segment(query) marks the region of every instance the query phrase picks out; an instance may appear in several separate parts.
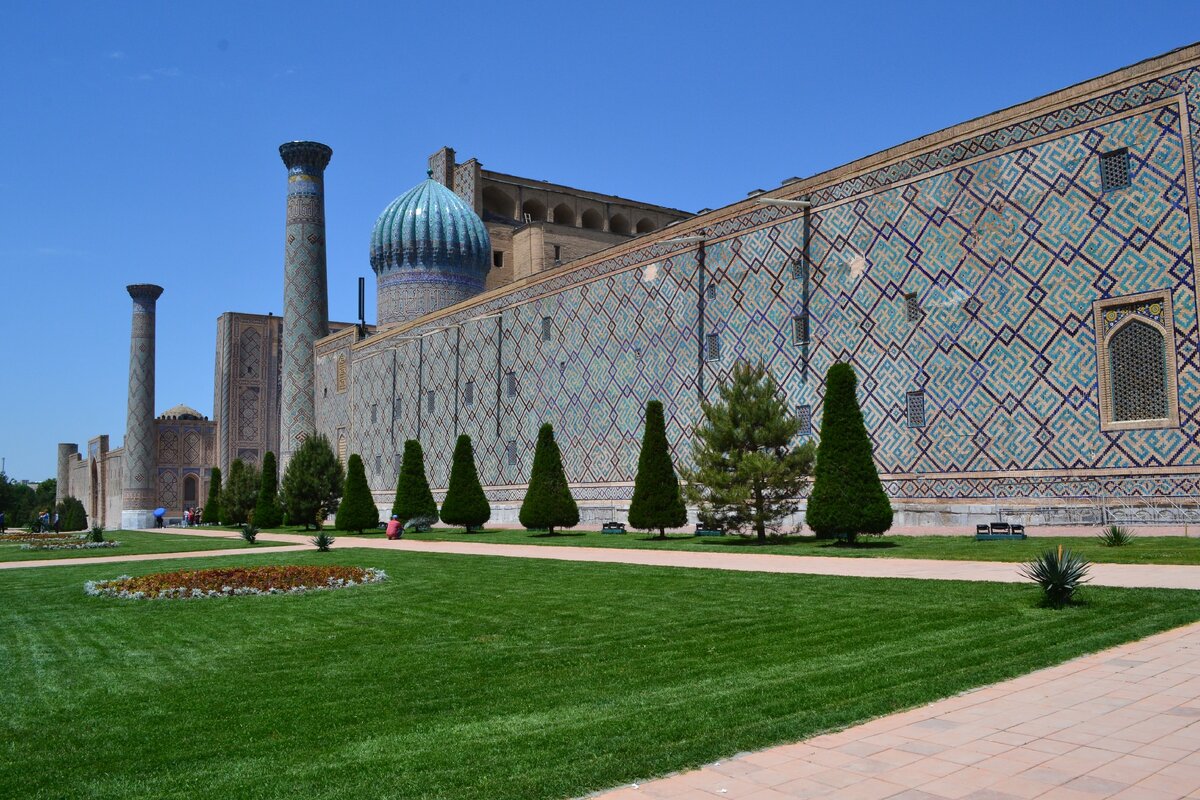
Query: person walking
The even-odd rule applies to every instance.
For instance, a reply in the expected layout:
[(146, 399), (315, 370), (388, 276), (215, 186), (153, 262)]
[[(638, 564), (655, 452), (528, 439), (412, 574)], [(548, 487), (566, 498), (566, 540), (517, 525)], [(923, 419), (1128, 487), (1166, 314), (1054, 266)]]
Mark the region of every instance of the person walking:
[(53, 516), (53, 528), (55, 533), (57, 534), (61, 532), (60, 517), (58, 512), (56, 511)]
[(0, 512), (0, 534), (4, 534), (6, 531), (6, 521), (4, 512)]

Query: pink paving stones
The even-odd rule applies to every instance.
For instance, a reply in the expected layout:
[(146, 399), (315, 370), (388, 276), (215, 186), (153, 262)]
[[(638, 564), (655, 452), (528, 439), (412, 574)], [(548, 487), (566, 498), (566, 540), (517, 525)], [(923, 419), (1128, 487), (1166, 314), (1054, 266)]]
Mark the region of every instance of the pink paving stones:
[[(1070, 800), (1183, 798), (1200, 791), (1200, 627), (1200, 622), (985, 688), (801, 742), (724, 760), (715, 766), (599, 795), (604, 800), (631, 800), (654, 797), (779, 799), (784, 798), (887, 798), (891, 800), (1011, 800), (1016, 797)], [(682, 793), (659, 795), (659, 786)]]

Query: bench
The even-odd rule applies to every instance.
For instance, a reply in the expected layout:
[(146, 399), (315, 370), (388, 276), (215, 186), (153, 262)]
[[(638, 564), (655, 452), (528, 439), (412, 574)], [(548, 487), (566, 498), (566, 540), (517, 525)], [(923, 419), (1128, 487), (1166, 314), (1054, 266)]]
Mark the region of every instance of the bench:
[(975, 541), (1002, 540), (1023, 540), (1027, 538), (1023, 524), (1010, 524), (1002, 522), (996, 522), (989, 524), (977, 524), (975, 537)]
[(625, 524), (613, 521), (603, 523), (601, 530), (601, 534), (625, 534), (626, 532)]
[(703, 536), (724, 536), (725, 532), (718, 528), (710, 528), (697, 524), (695, 527), (695, 531), (694, 535), (698, 537)]

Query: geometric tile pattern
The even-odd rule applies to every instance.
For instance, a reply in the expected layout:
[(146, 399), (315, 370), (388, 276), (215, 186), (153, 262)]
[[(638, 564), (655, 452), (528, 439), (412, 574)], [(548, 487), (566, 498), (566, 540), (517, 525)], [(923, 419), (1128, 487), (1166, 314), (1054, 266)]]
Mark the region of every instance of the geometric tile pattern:
[(122, 509), (147, 511), (153, 509), (157, 494), (155, 462), (156, 450), (154, 421), (155, 345), (155, 311), (156, 301), (163, 291), (162, 287), (148, 284), (137, 284), (126, 287), (133, 301), (130, 348), (127, 417), (123, 460)]
[[(760, 359), (776, 374), (791, 406), (811, 405), (814, 436), (819, 436), (824, 373), (835, 360), (851, 360), (859, 376), (859, 398), (889, 495), (907, 498), (972, 498), (1074, 491), (1061, 478), (1071, 470), (1104, 487), (1107, 474), (1147, 471), (1145, 494), (1196, 490), (1196, 477), (1154, 469), (1200, 467), (1200, 333), (1197, 328), (1189, 150), (1196, 141), (1200, 75), (1191, 69), (1150, 79), (900, 159), (812, 191), (808, 309), (803, 308), (801, 274), (794, 267), (805, 244), (802, 212), (771, 206), (749, 208), (706, 227), (702, 260), (696, 245), (656, 241), (511, 289), (392, 336), (369, 339), (350, 352), (351, 401), (335, 409), (327, 352), (317, 356), (318, 429), (347, 424), (363, 458), (394, 453), (398, 442), (420, 435), (435, 491), (444, 490), (455, 432), (472, 434), (481, 479), (493, 501), (520, 500), (539, 423), (553, 422), (568, 478), (578, 499), (627, 499), (636, 465), (645, 399), (664, 401), (669, 442), (677, 462), (686, 462), (700, 401), (740, 358)], [(1169, 293), (1178, 363), (1179, 426), (1153, 429), (1101, 430), (1092, 302), (1146, 292)], [(1104, 193), (1098, 157), (1118, 149), (1127, 149), (1129, 187)], [(795, 339), (795, 318), (808, 317), (808, 366)], [(720, 341), (719, 358), (704, 361), (703, 335)], [(369, 405), (395, 409), (401, 409), (370, 425)], [(428, 415), (417, 401), (432, 389), (438, 411)], [(721, 289), (701, 304), (698, 290), (708, 281)], [(371, 480), (376, 492), (390, 491), (394, 475)], [(504, 450), (515, 441), (518, 464), (509, 467)], [(393, 402), (376, 395), (378, 386), (395, 386)], [(504, 391), (508, 371), (516, 376), (516, 395)], [(1129, 492), (1142, 478), (1105, 487)], [(468, 405), (459, 391), (469, 380), (475, 389)], [(543, 338), (544, 317), (555, 320), (549, 341)], [(1174, 97), (1186, 97), (1186, 116)]]

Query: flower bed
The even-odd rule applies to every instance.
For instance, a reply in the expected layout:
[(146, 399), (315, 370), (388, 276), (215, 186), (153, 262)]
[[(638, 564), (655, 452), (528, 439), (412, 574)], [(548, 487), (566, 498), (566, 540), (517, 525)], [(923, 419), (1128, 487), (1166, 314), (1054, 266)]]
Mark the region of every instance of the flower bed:
[(77, 550), (107, 548), (117, 547), (121, 545), (120, 541), (105, 540), (100, 542), (86, 541), (84, 537), (74, 537), (68, 540), (39, 541), (31, 543), (27, 542), (21, 544), (20, 550), (46, 551), (57, 550)]
[(36, 533), (24, 531), (0, 534), (0, 543), (26, 543), (56, 541), (73, 541), (87, 536), (84, 534), (56, 533), (52, 532)]
[(186, 599), (245, 595), (296, 594), (308, 591), (338, 589), (387, 580), (386, 572), (378, 569), (347, 566), (300, 566), (292, 565), (249, 568), (216, 568), (153, 574), (138, 577), (122, 576), (107, 581), (89, 581), (85, 583), (85, 593), (95, 596), (102, 595), (127, 599), (179, 598)]

